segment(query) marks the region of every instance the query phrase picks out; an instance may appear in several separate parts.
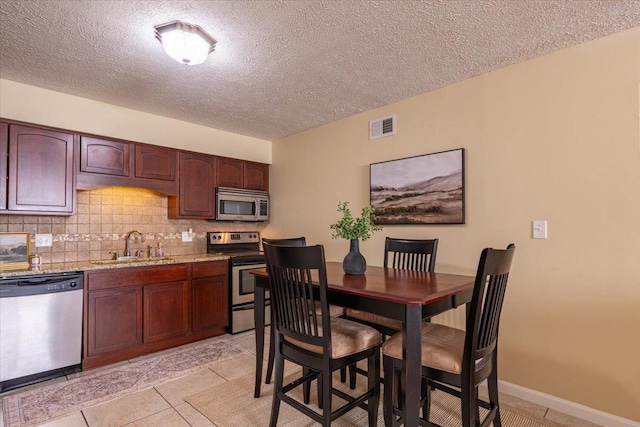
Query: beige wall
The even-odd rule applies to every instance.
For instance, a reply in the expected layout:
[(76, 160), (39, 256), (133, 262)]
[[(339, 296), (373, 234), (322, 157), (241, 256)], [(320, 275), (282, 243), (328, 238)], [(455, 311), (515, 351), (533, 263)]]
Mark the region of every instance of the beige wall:
[[(349, 248), (345, 240), (332, 240), (329, 225), (338, 219), (337, 201), (349, 201), (357, 211), (368, 202), (369, 163), (463, 147), (466, 151), (467, 220), (465, 225), (431, 226), (387, 226), (360, 248), (371, 265), (381, 265), (384, 236), (440, 238), (437, 271), (474, 274), (481, 249), (486, 246), (502, 247), (513, 241), (517, 248), (502, 320), (499, 376), (503, 380), (625, 418), (640, 421), (640, 287), (640, 143), (639, 134), (640, 28), (564, 50), (273, 142), (272, 193), (272, 220), (264, 231), (265, 236), (305, 235), (310, 243), (324, 243), (328, 260), (340, 261)], [(368, 120), (397, 113), (397, 135), (368, 142)], [(531, 239), (531, 220), (548, 219), (548, 240)]]
[(163, 146), (171, 147), (265, 163), (271, 163), (271, 142), (155, 115), (18, 83), (12, 81), (0, 79), (0, 117), (88, 133)]

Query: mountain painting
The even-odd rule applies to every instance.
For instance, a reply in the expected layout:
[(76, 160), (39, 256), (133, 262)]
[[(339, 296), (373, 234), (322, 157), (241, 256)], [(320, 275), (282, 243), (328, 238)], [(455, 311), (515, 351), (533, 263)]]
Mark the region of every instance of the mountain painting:
[(376, 216), (376, 224), (464, 224), (464, 148), (372, 164), (370, 166), (370, 202)]

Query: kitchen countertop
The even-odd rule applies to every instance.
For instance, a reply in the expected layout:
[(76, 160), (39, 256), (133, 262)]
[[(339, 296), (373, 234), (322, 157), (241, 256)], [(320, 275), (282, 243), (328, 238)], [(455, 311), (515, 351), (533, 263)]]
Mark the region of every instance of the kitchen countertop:
[(147, 258), (140, 260), (125, 262), (118, 262), (107, 260), (83, 261), (59, 263), (43, 263), (36, 269), (9, 270), (0, 272), (0, 278), (30, 275), (58, 273), (78, 271), (129, 268), (145, 266), (164, 265), (198, 262), (228, 260), (230, 256), (215, 254), (195, 254), (191, 255), (185, 255), (173, 256), (162, 258)]

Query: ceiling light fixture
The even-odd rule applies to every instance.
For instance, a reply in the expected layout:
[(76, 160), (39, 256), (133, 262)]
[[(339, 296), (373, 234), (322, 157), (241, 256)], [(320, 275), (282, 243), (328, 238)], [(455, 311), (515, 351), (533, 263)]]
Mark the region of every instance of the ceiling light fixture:
[(203, 63), (207, 57), (215, 48), (216, 40), (204, 31), (200, 26), (182, 22), (177, 20), (164, 24), (154, 26), (156, 38), (161, 42), (166, 53), (172, 58), (178, 62), (187, 65), (194, 65)]

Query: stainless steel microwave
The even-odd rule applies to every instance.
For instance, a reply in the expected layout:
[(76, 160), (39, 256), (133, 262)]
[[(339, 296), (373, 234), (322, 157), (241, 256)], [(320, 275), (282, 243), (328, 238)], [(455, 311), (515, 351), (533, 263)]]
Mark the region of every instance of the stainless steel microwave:
[(216, 220), (243, 221), (265, 221), (269, 219), (269, 192), (247, 190), (221, 187), (216, 187)]

